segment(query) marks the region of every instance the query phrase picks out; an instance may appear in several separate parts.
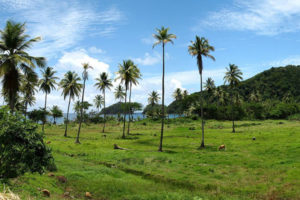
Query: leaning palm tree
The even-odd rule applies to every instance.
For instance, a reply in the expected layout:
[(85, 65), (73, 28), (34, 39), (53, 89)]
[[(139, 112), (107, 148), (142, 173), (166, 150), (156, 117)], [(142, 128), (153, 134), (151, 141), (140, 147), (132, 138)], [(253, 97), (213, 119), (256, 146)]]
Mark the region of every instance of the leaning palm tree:
[(200, 94), (201, 100), (200, 98), (201, 110), (202, 130), (202, 137), (201, 148), (204, 148), (204, 124), (203, 105), (203, 100), (202, 81), (203, 63), (202, 56), (210, 58), (213, 60), (215, 60), (215, 58), (209, 53), (212, 51), (214, 51), (214, 47), (209, 45), (209, 43), (207, 39), (203, 37), (196, 36), (196, 37), (195, 41), (191, 41), (191, 45), (188, 48), (189, 53), (193, 56), (196, 56), (197, 58), (197, 63), (200, 76)]
[[(124, 60), (122, 64), (119, 64), (119, 71), (118, 69), (116, 80), (119, 80), (120, 78), (121, 84), (124, 83), (125, 87), (125, 106), (126, 108), (127, 102), (127, 92), (129, 88), (131, 80), (132, 81), (134, 81), (137, 76), (135, 73), (138, 72), (135, 70), (134, 63), (130, 60)], [(122, 137), (124, 140), (125, 136), (126, 118), (127, 109), (124, 109), (124, 113), (123, 128), (123, 132)]]
[(69, 117), (69, 111), (71, 100), (73, 100), (76, 98), (74, 97), (79, 97), (80, 91), (82, 87), (82, 84), (78, 82), (81, 80), (75, 72), (68, 71), (64, 76), (64, 78), (60, 81), (59, 85), (61, 89), (62, 87), (62, 94), (65, 100), (68, 95), (69, 97), (69, 99), (67, 111), (67, 115), (65, 125), (65, 131), (64, 136), (67, 137), (67, 133)]
[(35, 105), (36, 99), (34, 96), (35, 92), (37, 92), (38, 80), (38, 75), (32, 70), (28, 70), (23, 76), (22, 74), (21, 86), (20, 90), (23, 95), (22, 100), (24, 108), (24, 115), (26, 120), (27, 113), (27, 109), (28, 105), (31, 106)]
[(25, 51), (29, 50), (33, 43), (40, 41), (40, 37), (33, 38), (28, 40), (29, 36), (25, 34), (25, 24), (16, 23), (8, 20), (4, 29), (5, 30), (0, 30), (0, 78), (2, 78), (2, 85), (3, 93), (7, 98), (11, 111), (12, 112), (14, 111), (14, 107), (16, 103), (17, 94), (20, 90), (21, 72), (25, 73), (30, 70), (34, 69), (36, 66), (40, 67), (44, 67), (46, 62), (44, 57), (34, 57), (30, 55)]
[(235, 133), (234, 116), (234, 109), (235, 99), (234, 101), (235, 90), (243, 78), (242, 77), (243, 74), (237, 66), (233, 64), (229, 64), (229, 68), (226, 68), (227, 72), (226, 72), (224, 77), (225, 83), (228, 83), (231, 91), (231, 95), (232, 109), (232, 132)]
[[(83, 105), (84, 100), (85, 84), (87, 79), (88, 81), (88, 69), (93, 69), (88, 63), (84, 63), (82, 64), (83, 68), (83, 74), (82, 72), (83, 83), (82, 94), (81, 105)], [(83, 106), (80, 106), (80, 113), (79, 126), (77, 135), (75, 143), (80, 144), (79, 138), (80, 134), (81, 127), (83, 115)]]
[[(42, 75), (43, 77), (39, 82), (41, 92), (42, 90), (45, 94), (45, 97), (44, 112), (46, 112), (47, 104), (47, 96), (51, 91), (51, 90), (55, 89), (56, 82), (56, 78), (57, 79), (59, 78), (54, 76), (56, 72), (57, 71), (54, 71), (52, 67), (48, 67), (42, 71)], [(43, 121), (42, 131), (44, 132), (44, 129), (45, 121)]]
[(138, 83), (138, 79), (142, 78), (141, 77), (141, 74), (139, 68), (134, 64), (133, 63), (132, 70), (132, 79), (130, 80), (129, 97), (129, 115), (128, 126), (127, 133), (129, 136), (130, 132), (130, 123), (132, 118), (131, 115), (132, 111), (131, 106), (131, 100), (132, 88), (132, 84), (137, 85)]
[(163, 141), (164, 125), (165, 111), (164, 107), (165, 91), (164, 83), (165, 73), (165, 45), (170, 42), (171, 43), (173, 44), (173, 40), (171, 40), (176, 38), (176, 35), (168, 33), (169, 29), (170, 28), (161, 27), (161, 29), (156, 29), (157, 33), (155, 34), (153, 34), (153, 36), (156, 40), (156, 41), (153, 46), (153, 48), (157, 45), (162, 44), (162, 48), (163, 54), (162, 59), (162, 105), (161, 120), (162, 118), (161, 127), (161, 131), (160, 142), (158, 151), (162, 151)]
[(94, 99), (94, 102), (95, 106), (98, 110), (99, 113), (100, 111), (100, 109), (104, 103), (104, 99), (102, 95), (96, 95)]
[(102, 91), (104, 99), (103, 106), (104, 104), (104, 123), (102, 133), (106, 132), (105, 131), (106, 117), (105, 102), (105, 98), (106, 92), (105, 94), (106, 89), (109, 89), (110, 90), (113, 85), (112, 84), (112, 80), (108, 78), (108, 73), (104, 72), (102, 72), (99, 77), (100, 78), (96, 78), (96, 81), (95, 86), (101, 91)]
[(182, 90), (179, 88), (178, 88), (174, 91), (173, 96), (174, 97), (176, 101), (184, 99), (183, 98)]

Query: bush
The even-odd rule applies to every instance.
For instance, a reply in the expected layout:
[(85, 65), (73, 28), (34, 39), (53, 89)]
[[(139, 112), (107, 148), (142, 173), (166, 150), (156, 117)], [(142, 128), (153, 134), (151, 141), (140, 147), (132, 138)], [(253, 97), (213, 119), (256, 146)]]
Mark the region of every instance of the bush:
[(14, 178), (27, 172), (34, 172), (43, 173), (45, 169), (49, 166), (53, 169), (55, 165), (54, 166), (53, 158), (51, 154), (51, 150), (47, 147), (43, 141), (43, 136), (37, 132), (37, 127), (38, 126), (27, 120), (22, 116), (17, 113), (15, 114), (10, 114), (9, 110), (5, 107), (0, 109), (0, 179)]
[(298, 113), (300, 110), (298, 105), (290, 103), (291, 104), (283, 103), (278, 103), (269, 113), (269, 117), (273, 119), (284, 119), (291, 115)]

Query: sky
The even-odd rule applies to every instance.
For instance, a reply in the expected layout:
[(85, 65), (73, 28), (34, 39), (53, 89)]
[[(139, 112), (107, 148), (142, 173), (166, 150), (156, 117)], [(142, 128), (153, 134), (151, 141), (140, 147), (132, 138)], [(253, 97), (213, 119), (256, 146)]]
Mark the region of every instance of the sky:
[[(82, 63), (88, 62), (93, 68), (89, 73), (85, 97), (91, 104), (95, 96), (101, 92), (94, 87), (95, 80), (101, 72), (108, 72), (110, 78), (114, 79), (120, 63), (126, 59), (132, 59), (140, 69), (143, 76), (138, 85), (133, 87), (132, 100), (147, 105), (148, 94), (154, 90), (161, 93), (162, 55), (162, 46), (151, 47), (155, 41), (152, 36), (157, 28), (164, 26), (170, 28), (169, 32), (177, 36), (173, 44), (166, 44), (166, 104), (173, 102), (172, 92), (177, 88), (186, 89), (190, 93), (200, 91), (200, 79), (195, 57), (190, 56), (187, 49), (191, 41), (195, 39), (196, 35), (207, 38), (215, 50), (212, 55), (216, 58), (215, 62), (204, 57), (204, 66), (203, 79), (210, 77), (215, 81), (216, 85), (224, 85), (223, 76), (229, 63), (236, 64), (242, 70), (244, 79), (248, 78), (269, 68), (300, 63), (300, 53), (297, 48), (300, 44), (300, 0), (192, 0), (153, 0), (149, 1), (143, 0), (53, 0), (49, 1), (37, 0), (0, 0), (0, 29), (3, 29), (7, 20), (25, 23), (27, 32), (31, 37), (41, 36), (43, 40), (33, 46), (29, 53), (35, 56), (43, 56), (47, 58), (47, 65), (53, 67), (57, 72), (57, 76), (61, 78), (69, 70), (82, 74)], [(61, 95), (61, 90), (59, 89), (48, 94), (48, 107), (58, 105), (63, 111), (67, 111), (67, 102)], [(36, 94), (37, 102), (31, 109), (44, 106), (44, 95), (41, 91)], [(106, 104), (110, 105), (117, 102), (114, 98), (113, 89), (107, 92)], [(113, 84), (115, 88), (120, 83), (114, 81)], [(41, 69), (36, 69), (38, 73)]]

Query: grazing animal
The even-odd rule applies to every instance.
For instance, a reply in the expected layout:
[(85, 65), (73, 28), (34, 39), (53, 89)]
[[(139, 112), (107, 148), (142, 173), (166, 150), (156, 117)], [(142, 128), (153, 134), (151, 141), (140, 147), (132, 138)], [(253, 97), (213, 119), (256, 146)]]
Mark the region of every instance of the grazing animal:
[(253, 136), (252, 140), (256, 140), (255, 136), (254, 138)]
[(47, 141), (47, 144), (51, 144), (51, 141)]
[(66, 183), (67, 182), (67, 178), (63, 176), (58, 176), (56, 177), (58, 181), (62, 183)]
[(225, 145), (224, 144), (219, 146), (219, 150), (224, 149), (225, 151)]
[(50, 197), (51, 194), (49, 190), (45, 189), (44, 189), (41, 191), (44, 196), (49, 197)]

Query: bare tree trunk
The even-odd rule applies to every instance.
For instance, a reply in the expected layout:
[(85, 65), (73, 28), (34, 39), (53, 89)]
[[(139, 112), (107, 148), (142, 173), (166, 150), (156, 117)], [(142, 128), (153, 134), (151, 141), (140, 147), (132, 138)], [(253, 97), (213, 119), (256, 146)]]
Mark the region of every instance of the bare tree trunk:
[(45, 119), (43, 119), (42, 131), (44, 132), (44, 127), (47, 115), (46, 117), (46, 112), (47, 98), (47, 91), (45, 94), (45, 100), (44, 111)]
[(129, 110), (128, 108), (129, 112), (129, 117), (128, 126), (127, 135), (131, 134), (130, 133), (130, 129), (131, 115), (131, 95), (132, 87), (132, 83), (130, 83), (130, 87), (129, 100)]
[(166, 44), (162, 43), (163, 51), (163, 66), (162, 83), (162, 107), (161, 120), (162, 118), (161, 125), (161, 134), (159, 147), (158, 151), (162, 152), (163, 151), (162, 147), (163, 145), (163, 141), (164, 125), (164, 120), (165, 116), (164, 107), (164, 96), (165, 90), (164, 86), (165, 70), (165, 54), (164, 56), (165, 52), (164, 51), (165, 45)]
[(232, 116), (232, 132), (235, 133), (235, 129), (234, 118), (234, 105), (233, 94), (234, 96), (233, 92), (234, 92), (232, 88), (231, 101), (232, 99), (232, 114), (231, 112)]
[(67, 131), (69, 119), (68, 116), (69, 118), (69, 111), (71, 100), (71, 96), (69, 96), (69, 100), (67, 112), (67, 117), (66, 121), (65, 132), (64, 137), (67, 137)]
[(81, 128), (83, 113), (83, 103), (84, 99), (85, 85), (86, 79), (84, 79), (83, 90), (81, 103), (80, 118), (78, 131), (77, 136), (75, 143), (76, 143), (80, 144), (79, 137)]
[(125, 90), (126, 88), (125, 95), (125, 107), (124, 112), (123, 127), (123, 133), (122, 138), (125, 139), (125, 134), (126, 120), (126, 110), (127, 96), (127, 89), (128, 89), (126, 84), (125, 88), (126, 86)]
[(199, 147), (203, 148), (205, 147), (204, 140), (204, 120), (203, 105), (203, 96), (202, 81), (202, 71), (200, 75), (201, 79), (201, 85), (200, 83), (201, 90), (200, 95), (201, 93), (200, 97), (201, 95), (201, 103), (200, 101), (201, 105), (201, 112), (202, 128), (202, 139), (201, 146)]
[(106, 116), (105, 103), (105, 89), (103, 90), (104, 100), (104, 107), (103, 112), (104, 110), (104, 123), (102, 133), (106, 132), (105, 131), (106, 120)]

